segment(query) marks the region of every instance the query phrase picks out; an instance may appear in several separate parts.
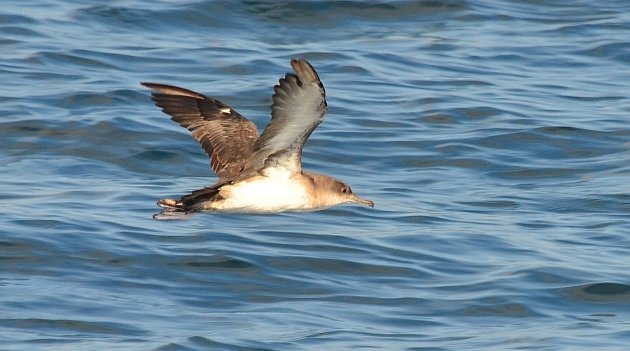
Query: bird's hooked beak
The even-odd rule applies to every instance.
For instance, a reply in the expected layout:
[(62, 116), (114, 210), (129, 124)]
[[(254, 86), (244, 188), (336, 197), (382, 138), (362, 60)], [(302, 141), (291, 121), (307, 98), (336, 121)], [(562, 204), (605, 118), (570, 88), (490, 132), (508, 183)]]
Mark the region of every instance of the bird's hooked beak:
[(354, 194), (352, 194), (348, 199), (349, 202), (351, 202), (368, 206), (373, 208), (374, 206), (374, 202), (370, 200), (364, 199)]

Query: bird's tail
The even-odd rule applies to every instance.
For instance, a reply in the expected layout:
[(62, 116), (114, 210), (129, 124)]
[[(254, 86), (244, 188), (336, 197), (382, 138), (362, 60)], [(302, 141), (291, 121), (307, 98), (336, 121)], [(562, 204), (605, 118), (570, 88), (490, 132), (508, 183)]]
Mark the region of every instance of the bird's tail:
[(157, 202), (157, 205), (161, 207), (163, 210), (152, 217), (157, 220), (189, 219), (195, 212), (206, 211), (203, 204), (216, 200), (220, 187), (224, 184), (220, 184), (193, 191), (192, 193), (184, 196), (179, 200), (171, 199), (162, 199)]
[(157, 205), (164, 209), (152, 217), (157, 220), (174, 220), (189, 219), (194, 211), (189, 211), (186, 205), (181, 201), (176, 200), (172, 199), (162, 199), (157, 202)]

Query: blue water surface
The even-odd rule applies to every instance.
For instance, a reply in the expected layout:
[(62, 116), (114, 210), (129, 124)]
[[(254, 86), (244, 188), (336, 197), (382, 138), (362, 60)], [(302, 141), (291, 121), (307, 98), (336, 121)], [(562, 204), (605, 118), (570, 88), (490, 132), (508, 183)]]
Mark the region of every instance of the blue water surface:
[[(101, 1), (7, 0), (0, 7), (0, 350), (628, 350), (630, 333), (630, 2), (469, 0), (413, 1), (215, 1), (135, 0)], [(153, 221), (157, 199), (178, 196), (215, 182), (206, 155), (186, 131), (153, 106), (148, 91), (138, 82), (151, 81), (178, 85), (219, 98), (262, 127), (268, 122), (272, 87), (289, 69), (290, 58), (305, 57), (316, 67), (328, 93), (329, 114), (305, 146), (304, 168), (346, 180), (357, 194), (375, 201), (376, 208), (347, 205), (319, 212), (269, 215), (200, 214), (187, 221)]]

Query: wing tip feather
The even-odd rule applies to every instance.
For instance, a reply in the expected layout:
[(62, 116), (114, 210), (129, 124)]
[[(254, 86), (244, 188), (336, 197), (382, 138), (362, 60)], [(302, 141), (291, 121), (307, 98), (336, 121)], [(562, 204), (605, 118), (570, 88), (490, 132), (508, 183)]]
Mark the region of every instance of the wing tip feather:
[(145, 82), (141, 82), (140, 84), (151, 89), (154, 96), (157, 94), (164, 94), (173, 96), (185, 96), (194, 98), (199, 99), (205, 99), (206, 97), (204, 95), (191, 90), (171, 85), (157, 83)]
[(302, 58), (298, 59), (292, 59), (290, 63), (293, 69), (297, 75), (299, 79), (305, 82), (315, 82), (313, 83), (321, 84), (320, 78), (315, 70), (311, 64), (306, 60)]

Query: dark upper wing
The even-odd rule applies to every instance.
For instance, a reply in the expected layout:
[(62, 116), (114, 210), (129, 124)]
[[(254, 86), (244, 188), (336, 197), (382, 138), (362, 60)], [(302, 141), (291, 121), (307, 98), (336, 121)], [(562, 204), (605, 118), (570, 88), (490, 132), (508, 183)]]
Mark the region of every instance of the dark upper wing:
[(174, 86), (150, 83), (140, 83), (152, 89), (152, 98), (162, 111), (171, 116), (172, 120), (191, 131), (194, 138), (200, 142), (205, 151), (211, 158), (211, 167), (220, 179), (231, 178), (237, 176), (252, 153), (258, 134), (256, 126), (251, 122), (230, 107), (219, 101), (195, 92)]
[(296, 74), (287, 74), (274, 88), (272, 111), (272, 119), (254, 146), (254, 152), (247, 163), (244, 174), (257, 171), (265, 167), (273, 167), (280, 166), (296, 172), (301, 171), (301, 157), (303, 145), (312, 132), (322, 121), (327, 109), (327, 104), (325, 98), (325, 90), (314, 68), (305, 59), (291, 60), (291, 65)]

